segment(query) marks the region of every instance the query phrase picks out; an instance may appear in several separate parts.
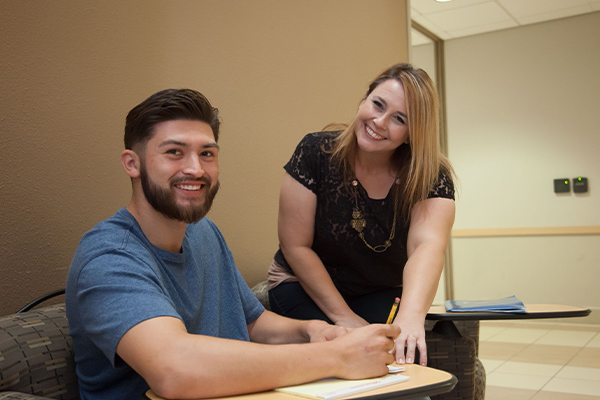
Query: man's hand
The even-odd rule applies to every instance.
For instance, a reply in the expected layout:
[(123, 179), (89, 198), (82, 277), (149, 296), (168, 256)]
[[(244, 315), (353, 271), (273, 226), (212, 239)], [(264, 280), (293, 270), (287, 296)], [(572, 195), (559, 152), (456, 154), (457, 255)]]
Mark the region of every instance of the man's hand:
[(360, 379), (370, 377), (382, 376), (388, 373), (387, 365), (394, 362), (394, 357), (392, 351), (394, 348), (394, 341), (401, 331), (397, 325), (392, 324), (388, 325), (375, 324), (355, 329), (354, 329), (347, 334), (336, 339), (332, 342), (338, 345), (338, 352), (340, 356), (339, 368), (335, 376), (346, 379)]

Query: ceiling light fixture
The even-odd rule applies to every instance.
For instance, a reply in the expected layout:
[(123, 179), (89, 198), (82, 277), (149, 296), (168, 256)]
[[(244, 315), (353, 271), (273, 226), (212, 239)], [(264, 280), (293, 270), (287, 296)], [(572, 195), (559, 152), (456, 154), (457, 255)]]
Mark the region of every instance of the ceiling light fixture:
[(434, 0), (437, 2), (449, 2), (454, 0)]

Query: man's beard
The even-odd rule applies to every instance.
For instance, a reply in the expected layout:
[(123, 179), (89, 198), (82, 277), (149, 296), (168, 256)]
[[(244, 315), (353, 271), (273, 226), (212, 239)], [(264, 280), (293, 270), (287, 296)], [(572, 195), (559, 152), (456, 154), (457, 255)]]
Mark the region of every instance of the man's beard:
[[(194, 223), (199, 221), (209, 212), (220, 185), (219, 180), (212, 186), (212, 180), (208, 177), (179, 179), (176, 181), (170, 181), (170, 188), (162, 188), (150, 180), (146, 170), (145, 165), (142, 165), (140, 171), (141, 182), (144, 194), (148, 202), (154, 209), (168, 218), (187, 223)], [(185, 206), (178, 205), (175, 199), (174, 186), (177, 182), (189, 181), (191, 180), (200, 180), (206, 184), (205, 188), (206, 192), (204, 201), (199, 205), (189, 204)]]

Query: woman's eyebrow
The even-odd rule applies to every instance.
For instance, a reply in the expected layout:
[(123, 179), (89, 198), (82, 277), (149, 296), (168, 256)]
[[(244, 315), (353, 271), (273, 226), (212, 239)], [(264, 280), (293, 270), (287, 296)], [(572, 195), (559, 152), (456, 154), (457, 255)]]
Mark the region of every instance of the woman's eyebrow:
[[(387, 107), (387, 102), (382, 98), (378, 96), (374, 96), (374, 100), (375, 99), (380, 102), (385, 106)], [(396, 112), (402, 116), (407, 119), (407, 115), (401, 111), (398, 111)]]

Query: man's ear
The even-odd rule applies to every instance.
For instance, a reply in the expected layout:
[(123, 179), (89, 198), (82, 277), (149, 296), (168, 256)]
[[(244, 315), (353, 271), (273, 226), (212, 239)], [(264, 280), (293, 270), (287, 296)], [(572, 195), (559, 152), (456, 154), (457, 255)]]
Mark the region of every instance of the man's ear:
[(132, 178), (136, 178), (140, 176), (140, 158), (137, 153), (132, 150), (127, 149), (122, 152), (121, 158), (121, 162), (123, 167), (128, 175)]

